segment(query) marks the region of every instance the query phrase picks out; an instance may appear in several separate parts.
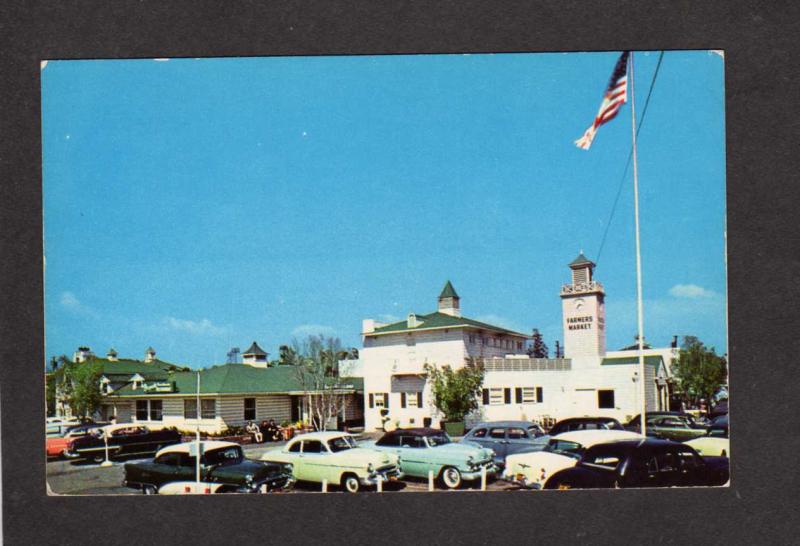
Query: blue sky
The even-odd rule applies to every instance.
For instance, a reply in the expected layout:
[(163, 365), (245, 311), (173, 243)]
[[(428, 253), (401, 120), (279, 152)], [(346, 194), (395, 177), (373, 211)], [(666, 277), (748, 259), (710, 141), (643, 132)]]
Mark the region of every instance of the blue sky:
[[(247, 347), (254, 339), (273, 355), (279, 345), (314, 332), (338, 336), (346, 346), (359, 346), (362, 318), (390, 320), (435, 310), (437, 295), (448, 278), (455, 284), (465, 316), (525, 331), (539, 327), (551, 349), (562, 336), (559, 288), (570, 279), (567, 264), (582, 250), (595, 260), (630, 148), (630, 104), (599, 131), (590, 152), (572, 145), (592, 121), (619, 53), (588, 53), (51, 61), (42, 70), (46, 355), (71, 354), (78, 345), (88, 345), (100, 355), (113, 345), (122, 356), (141, 358), (150, 344), (162, 359), (198, 367), (224, 361), (230, 346)], [(724, 62), (716, 52), (666, 52), (639, 140), (639, 163), (646, 339), (661, 347), (676, 335), (694, 334), (723, 354), (726, 346), (725, 295)], [(608, 344), (611, 349), (632, 343), (636, 330), (632, 183), (629, 173), (595, 275), (606, 287)], [(640, 114), (659, 54), (636, 53), (636, 105)]]

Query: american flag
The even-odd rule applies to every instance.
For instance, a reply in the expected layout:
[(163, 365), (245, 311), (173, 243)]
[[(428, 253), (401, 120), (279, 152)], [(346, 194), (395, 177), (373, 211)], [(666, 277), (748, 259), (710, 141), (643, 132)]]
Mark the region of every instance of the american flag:
[(630, 51), (625, 51), (621, 55), (616, 64), (599, 110), (591, 126), (587, 129), (582, 137), (574, 142), (580, 148), (585, 150), (589, 149), (599, 127), (614, 118), (623, 104), (627, 101), (627, 62)]

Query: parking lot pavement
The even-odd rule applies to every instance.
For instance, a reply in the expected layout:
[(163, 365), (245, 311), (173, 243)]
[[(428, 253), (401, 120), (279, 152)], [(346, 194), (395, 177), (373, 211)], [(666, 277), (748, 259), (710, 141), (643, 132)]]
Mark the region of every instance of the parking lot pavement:
[[(111, 467), (102, 467), (98, 464), (66, 460), (52, 460), (47, 462), (47, 481), (49, 494), (83, 495), (134, 494), (142, 494), (137, 490), (123, 487), (124, 467), (125, 462), (146, 461), (148, 457), (114, 461)], [(428, 480), (407, 477), (401, 481), (385, 483), (383, 488), (384, 492), (428, 492)], [(260, 444), (244, 444), (242, 448), (247, 458), (256, 460), (267, 451), (281, 448), (286, 442), (275, 442)], [(280, 494), (307, 493), (321, 492), (321, 484), (299, 482), (291, 490)], [(503, 482), (489, 479), (487, 483), (487, 491), (495, 491), (512, 490), (516, 488)], [(480, 491), (480, 480), (473, 482), (465, 482), (461, 490)], [(331, 484), (328, 493), (342, 493), (336, 485)], [(434, 491), (448, 492), (437, 483)]]

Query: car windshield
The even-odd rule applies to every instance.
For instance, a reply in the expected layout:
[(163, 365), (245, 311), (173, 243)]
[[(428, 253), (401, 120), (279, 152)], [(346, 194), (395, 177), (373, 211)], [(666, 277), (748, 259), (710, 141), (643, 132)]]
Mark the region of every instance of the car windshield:
[(580, 443), (557, 439), (552, 439), (544, 449), (544, 451), (569, 456), (575, 458), (579, 458), (584, 448), (579, 444)]
[(449, 437), (446, 433), (441, 433), (425, 437), (427, 443), (430, 447), (434, 447), (451, 443), (451, 439)]
[(237, 464), (241, 462), (243, 458), (242, 452), (240, 446), (230, 446), (225, 448), (217, 449), (206, 452), (203, 456), (205, 464), (210, 465), (218, 465)]
[(348, 436), (343, 436), (332, 439), (328, 441), (328, 446), (331, 452), (337, 452), (346, 450), (351, 449), (357, 447), (355, 441), (352, 437)]

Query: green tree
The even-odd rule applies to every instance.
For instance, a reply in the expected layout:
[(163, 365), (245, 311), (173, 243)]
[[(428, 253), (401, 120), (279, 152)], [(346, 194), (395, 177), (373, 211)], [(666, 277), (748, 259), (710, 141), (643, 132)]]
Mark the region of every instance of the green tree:
[(697, 404), (700, 399), (710, 400), (727, 381), (727, 362), (724, 356), (717, 355), (713, 347), (709, 349), (696, 336), (684, 336), (678, 359), (672, 361), (672, 371), (677, 381), (678, 389), (687, 401)]
[(426, 364), (424, 368), (427, 373), (433, 399), (433, 405), (445, 416), (448, 421), (463, 421), (466, 415), (478, 408), (484, 374), (483, 368), (475, 366), (466, 366), (455, 371), (449, 366), (438, 367)]
[(538, 329), (533, 329), (532, 336), (532, 344), (527, 351), (529, 356), (533, 358), (549, 358), (549, 350), (543, 339), (541, 334)]
[(61, 397), (65, 399), (76, 417), (89, 417), (99, 408), (102, 397), (99, 381), (101, 376), (101, 367), (93, 359), (80, 363), (71, 362), (61, 368), (62, 378), (56, 387)]

